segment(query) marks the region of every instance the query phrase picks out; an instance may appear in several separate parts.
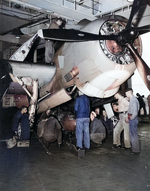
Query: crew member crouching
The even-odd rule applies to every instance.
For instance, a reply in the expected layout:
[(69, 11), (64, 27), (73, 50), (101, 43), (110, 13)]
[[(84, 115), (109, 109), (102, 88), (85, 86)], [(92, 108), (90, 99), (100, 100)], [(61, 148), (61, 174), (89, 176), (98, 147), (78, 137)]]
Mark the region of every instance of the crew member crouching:
[(42, 138), (45, 143), (48, 143), (53, 142), (57, 140), (58, 142), (59, 148), (62, 143), (62, 131), (61, 126), (56, 117), (52, 115), (51, 116), (50, 109), (48, 109), (44, 114), (44, 119), (39, 118), (42, 120), (38, 123), (37, 132), (37, 136), (38, 134), (39, 138)]
[(90, 137), (93, 142), (97, 144), (102, 144), (102, 142), (106, 137), (106, 130), (102, 122), (100, 122), (102, 121), (96, 118), (96, 114), (93, 110), (90, 115), (91, 120), (90, 129)]

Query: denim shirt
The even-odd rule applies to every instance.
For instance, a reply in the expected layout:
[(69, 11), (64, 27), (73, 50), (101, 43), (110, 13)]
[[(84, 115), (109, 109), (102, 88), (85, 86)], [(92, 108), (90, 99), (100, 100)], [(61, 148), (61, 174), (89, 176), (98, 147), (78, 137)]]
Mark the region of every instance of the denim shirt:
[(74, 108), (76, 113), (76, 118), (89, 118), (90, 112), (90, 102), (89, 98), (85, 95), (82, 95), (78, 97), (77, 96)]

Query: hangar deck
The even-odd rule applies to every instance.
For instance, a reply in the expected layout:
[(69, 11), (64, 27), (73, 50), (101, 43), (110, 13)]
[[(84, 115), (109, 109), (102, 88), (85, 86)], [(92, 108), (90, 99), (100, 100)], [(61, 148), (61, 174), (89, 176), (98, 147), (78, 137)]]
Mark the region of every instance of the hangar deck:
[(91, 149), (86, 153), (85, 157), (77, 157), (75, 150), (67, 145), (65, 139), (63, 142), (63, 146), (59, 148), (56, 142), (51, 144), (49, 148), (51, 155), (47, 154), (45, 149), (33, 133), (31, 137), (31, 143), (29, 147), (14, 147), (7, 150), (6, 143), (2, 140), (8, 137), (8, 131), (10, 124), (7, 119), (3, 119), (1, 124), (0, 143), (0, 190), (13, 191), (78, 191), (131, 191), (150, 191), (150, 122), (147, 118), (141, 123), (139, 123), (139, 135), (141, 146), (141, 155), (130, 154), (130, 150), (118, 149), (112, 149), (112, 135), (108, 136), (103, 145), (97, 146), (94, 144), (91, 145)]

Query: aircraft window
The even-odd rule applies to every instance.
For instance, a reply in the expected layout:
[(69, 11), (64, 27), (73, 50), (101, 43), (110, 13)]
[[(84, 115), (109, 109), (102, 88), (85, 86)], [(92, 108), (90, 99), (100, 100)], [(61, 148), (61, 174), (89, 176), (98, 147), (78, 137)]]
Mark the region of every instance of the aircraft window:
[[(112, 40), (100, 40), (100, 45), (103, 51), (108, 58), (116, 63), (121, 64), (129, 64), (133, 62), (135, 62), (134, 61), (131, 55), (130, 56), (130, 52), (127, 47), (119, 45), (116, 41)], [(119, 19), (117, 18), (118, 20), (109, 20), (103, 23), (100, 29), (100, 34), (104, 35), (117, 34), (123, 30), (126, 26), (126, 22), (124, 21), (119, 21)], [(141, 42), (139, 38), (137, 38), (134, 42), (134, 47), (138, 50), (136, 51), (141, 52)]]

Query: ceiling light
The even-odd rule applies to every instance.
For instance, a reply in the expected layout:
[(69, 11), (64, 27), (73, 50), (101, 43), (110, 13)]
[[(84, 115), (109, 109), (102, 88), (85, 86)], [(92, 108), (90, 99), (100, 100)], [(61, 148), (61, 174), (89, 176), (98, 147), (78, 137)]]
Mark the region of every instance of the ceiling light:
[(15, 38), (19, 39), (22, 38), (18, 35), (16, 35)]
[(134, 0), (126, 0), (130, 3), (133, 3)]
[(79, 3), (79, 5), (82, 5), (84, 2), (84, 0), (80, 0)]

